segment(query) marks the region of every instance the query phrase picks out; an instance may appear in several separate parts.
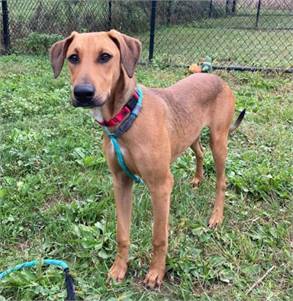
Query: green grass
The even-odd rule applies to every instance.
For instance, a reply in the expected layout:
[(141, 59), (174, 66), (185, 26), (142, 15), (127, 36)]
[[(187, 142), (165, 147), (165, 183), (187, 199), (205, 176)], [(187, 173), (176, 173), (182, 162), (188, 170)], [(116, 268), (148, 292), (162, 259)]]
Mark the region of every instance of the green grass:
[[(263, 67), (276, 67), (287, 68), (292, 67), (292, 56), (293, 50), (292, 35), (292, 31), (286, 30), (266, 31), (268, 30), (241, 29), (233, 28), (233, 26), (242, 26), (242, 23), (254, 26), (249, 22), (245, 23), (246, 19), (241, 17), (236, 17), (229, 19), (222, 18), (182, 25), (174, 25), (169, 27), (163, 26), (157, 28), (155, 35), (155, 41), (154, 60), (160, 64), (171, 65), (177, 64), (182, 65), (187, 65), (193, 63), (197, 63), (208, 55), (213, 58), (214, 64), (224, 66), (237, 65)], [(148, 33), (138, 37), (145, 42), (143, 56), (146, 60), (148, 56)]]
[[(201, 27), (223, 27), (239, 29), (255, 29), (256, 21), (256, 11), (250, 11), (243, 15), (239, 11), (239, 15), (226, 17), (212, 18), (202, 19), (198, 21), (194, 22), (194, 25)], [(259, 19), (258, 28), (262, 30), (277, 30), (286, 29), (290, 28), (293, 29), (293, 22), (292, 17), (289, 12), (284, 10), (285, 11), (265, 11), (261, 14)]]
[[(87, 111), (73, 108), (69, 103), (69, 82), (65, 71), (58, 80), (53, 80), (48, 60), (44, 57), (14, 56), (0, 57), (1, 170), (0, 205), (0, 271), (23, 261), (51, 257), (67, 260), (76, 280), (77, 295), (84, 300), (293, 300), (292, 253), (292, 142), (293, 90), (292, 77), (277, 74), (265, 75), (258, 73), (218, 73), (231, 85), (237, 97), (237, 111), (247, 107), (247, 116), (236, 134), (230, 139), (227, 165), (228, 189), (226, 195), (225, 219), (222, 227), (215, 231), (208, 229), (207, 224), (213, 202), (215, 187), (214, 165), (207, 141), (207, 132), (203, 132), (203, 143), (205, 147), (205, 181), (198, 190), (193, 190), (189, 184), (194, 171), (194, 163), (192, 153), (188, 151), (171, 166), (175, 177), (175, 186), (173, 190), (170, 223), (170, 242), (165, 282), (160, 291), (148, 291), (141, 284), (150, 262), (151, 242), (151, 212), (149, 194), (144, 186), (135, 186), (130, 268), (126, 279), (121, 285), (106, 283), (106, 275), (115, 255), (115, 212), (110, 174), (101, 150), (101, 130), (88, 115)], [(15, 273), (0, 282), (0, 300), (62, 300), (65, 294), (62, 273), (54, 268), (44, 269), (39, 268)], [(163, 69), (139, 66), (137, 72), (138, 81), (144, 85), (165, 87), (184, 77), (185, 69)], [(269, 270), (269, 274), (247, 295), (249, 288)]]

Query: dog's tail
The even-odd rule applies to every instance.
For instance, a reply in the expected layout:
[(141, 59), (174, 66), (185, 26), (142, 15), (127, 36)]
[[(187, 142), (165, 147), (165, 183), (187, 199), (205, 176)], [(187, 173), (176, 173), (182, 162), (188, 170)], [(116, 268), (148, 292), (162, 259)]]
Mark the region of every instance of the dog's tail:
[(229, 133), (230, 134), (236, 130), (240, 125), (245, 115), (246, 109), (242, 110), (236, 121), (230, 126)]

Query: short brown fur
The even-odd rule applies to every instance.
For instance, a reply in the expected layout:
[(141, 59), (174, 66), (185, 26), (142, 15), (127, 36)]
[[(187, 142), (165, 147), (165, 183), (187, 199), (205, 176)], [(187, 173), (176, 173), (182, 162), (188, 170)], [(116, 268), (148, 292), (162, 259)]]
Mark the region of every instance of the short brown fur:
[[(197, 187), (203, 179), (203, 150), (199, 138), (201, 130), (205, 127), (209, 127), (211, 135), (211, 147), (216, 168), (216, 194), (214, 207), (209, 222), (209, 227), (214, 227), (221, 223), (223, 219), (224, 198), (226, 185), (225, 180), (225, 161), (227, 154), (227, 146), (228, 136), (234, 112), (234, 96), (227, 84), (216, 75), (202, 74), (194, 74), (165, 89), (158, 89), (143, 87), (143, 109), (132, 126), (119, 140), (127, 166), (134, 173), (142, 177), (151, 194), (154, 220), (153, 229), (153, 254), (149, 271), (146, 276), (144, 283), (149, 287), (161, 286), (165, 271), (165, 264), (168, 245), (168, 223), (170, 203), (170, 197), (173, 185), (173, 177), (170, 170), (170, 164), (189, 147), (194, 151), (196, 158), (196, 170), (192, 184)], [(95, 97), (98, 107), (93, 109), (99, 118), (107, 120), (117, 113), (134, 92), (136, 85), (134, 70), (141, 51), (140, 41), (112, 30), (110, 32), (88, 33), (81, 34), (74, 32), (65, 40), (55, 43), (50, 49), (51, 61), (55, 76), (59, 76), (65, 57), (78, 53), (81, 62), (77, 65), (68, 64), (73, 86), (83, 82), (94, 84), (96, 90)], [(116, 206), (117, 224), (117, 239), (118, 249), (116, 258), (109, 272), (109, 277), (120, 282), (125, 276), (127, 270), (132, 202), (132, 181), (121, 169), (118, 164), (110, 141), (106, 135), (103, 146), (109, 167), (113, 175), (113, 183)], [(106, 64), (97, 64), (97, 57), (100, 53), (106, 51), (112, 55), (112, 59)]]

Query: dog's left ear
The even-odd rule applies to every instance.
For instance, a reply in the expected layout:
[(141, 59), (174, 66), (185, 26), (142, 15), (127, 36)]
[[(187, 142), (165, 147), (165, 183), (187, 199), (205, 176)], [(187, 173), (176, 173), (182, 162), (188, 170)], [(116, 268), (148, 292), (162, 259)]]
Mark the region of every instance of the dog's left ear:
[(129, 78), (133, 78), (135, 68), (140, 56), (141, 52), (141, 47), (142, 49), (141, 43), (139, 40), (126, 35), (119, 32), (115, 30), (110, 30), (108, 33), (110, 37), (117, 45), (120, 50), (121, 58), (121, 62)]
[(52, 45), (49, 51), (50, 59), (53, 70), (54, 76), (56, 78), (58, 77), (62, 69), (66, 55), (67, 50), (74, 37), (76, 33), (77, 32), (72, 32), (70, 36), (63, 40), (59, 41)]

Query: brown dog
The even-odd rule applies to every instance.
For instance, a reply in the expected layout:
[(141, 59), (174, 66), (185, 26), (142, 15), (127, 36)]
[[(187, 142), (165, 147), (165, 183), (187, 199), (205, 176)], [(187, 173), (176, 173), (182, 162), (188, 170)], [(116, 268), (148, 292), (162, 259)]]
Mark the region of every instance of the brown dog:
[[(173, 185), (173, 177), (170, 171), (170, 164), (190, 146), (196, 155), (196, 169), (193, 185), (198, 186), (203, 178), (203, 151), (199, 138), (202, 127), (209, 127), (211, 135), (211, 146), (216, 168), (216, 194), (214, 207), (209, 223), (209, 227), (214, 227), (222, 222), (223, 214), (225, 187), (225, 161), (227, 154), (227, 143), (229, 132), (239, 125), (244, 115), (243, 112), (231, 128), (231, 124), (234, 112), (234, 98), (231, 90), (225, 82), (215, 75), (201, 74), (192, 75), (165, 89), (159, 89), (142, 87), (144, 97), (142, 110), (130, 129), (124, 134), (119, 139), (126, 164), (132, 172), (142, 177), (151, 194), (154, 218), (153, 231), (153, 255), (149, 271), (144, 281), (147, 286), (152, 288), (161, 284), (165, 271), (165, 263), (168, 244), (168, 221), (170, 202), (170, 197)], [(81, 34), (74, 32), (67, 38), (54, 44), (50, 50), (50, 56), (55, 78), (60, 74), (64, 61), (67, 57), (73, 90), (72, 99), (73, 105), (92, 108), (95, 116), (99, 121), (108, 120), (118, 112), (128, 101), (133, 94), (136, 86), (134, 71), (141, 52), (141, 44), (138, 40), (113, 30), (108, 32), (86, 33)], [(116, 204), (117, 224), (117, 236), (118, 250), (116, 258), (109, 272), (109, 276), (117, 281), (121, 281), (124, 277), (127, 270), (128, 252), (130, 241), (129, 235), (132, 203), (131, 198), (133, 181), (123, 172), (118, 163), (110, 139), (106, 136), (103, 144), (109, 167), (113, 175), (114, 192)]]

